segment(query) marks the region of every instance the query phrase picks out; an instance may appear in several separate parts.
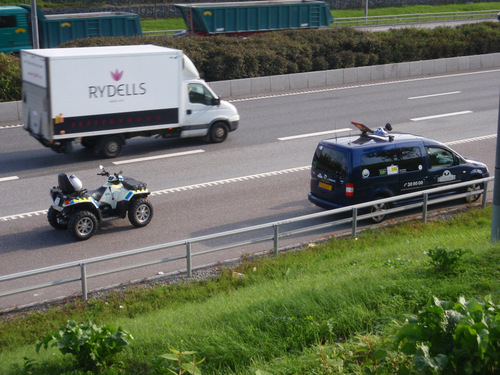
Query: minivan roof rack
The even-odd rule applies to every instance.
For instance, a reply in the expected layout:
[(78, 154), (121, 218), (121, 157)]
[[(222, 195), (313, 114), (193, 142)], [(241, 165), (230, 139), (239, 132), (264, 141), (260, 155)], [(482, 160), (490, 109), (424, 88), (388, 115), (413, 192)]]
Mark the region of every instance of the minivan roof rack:
[(384, 128), (378, 128), (375, 132), (364, 124), (352, 121), (351, 124), (358, 128), (362, 132), (361, 136), (375, 139), (379, 140), (392, 142), (394, 140), (394, 136), (387, 133), (392, 130), (392, 126), (388, 123), (387, 123)]

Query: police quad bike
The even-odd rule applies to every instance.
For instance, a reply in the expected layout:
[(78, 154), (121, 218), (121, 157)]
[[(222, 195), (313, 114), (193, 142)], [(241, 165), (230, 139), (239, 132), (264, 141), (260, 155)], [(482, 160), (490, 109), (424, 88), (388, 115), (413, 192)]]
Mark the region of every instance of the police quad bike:
[(122, 177), (121, 172), (111, 174), (101, 165), (99, 175), (107, 177), (107, 182), (96, 190), (88, 191), (82, 187), (82, 183), (78, 177), (64, 173), (58, 174), (58, 186), (51, 189), (50, 193), (53, 203), (48, 211), (47, 217), (50, 225), (56, 229), (62, 230), (67, 229), (73, 238), (80, 241), (87, 240), (95, 234), (101, 222), (128, 217), (130, 223), (136, 227), (143, 227), (149, 224), (153, 216), (153, 206), (147, 198), (150, 193), (147, 188), (147, 184), (128, 177)]

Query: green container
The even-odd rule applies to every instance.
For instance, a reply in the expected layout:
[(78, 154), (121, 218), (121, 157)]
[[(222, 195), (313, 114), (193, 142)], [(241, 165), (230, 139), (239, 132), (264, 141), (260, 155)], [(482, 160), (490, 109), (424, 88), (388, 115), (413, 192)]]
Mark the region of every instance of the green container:
[(281, 0), (274, 1), (254, 1), (207, 3), (174, 4), (181, 13), (187, 26), (187, 34), (192, 35), (204, 35), (221, 34), (248, 35), (259, 32), (272, 31), (288, 29), (305, 29), (327, 27), (334, 21), (327, 3), (320, 1)]
[[(49, 15), (44, 15), (40, 9), (37, 9), (37, 13), (39, 28), (40, 48), (55, 48), (68, 41), (92, 37), (123, 36), (127, 37), (130, 36), (142, 35), (142, 31), (138, 14), (122, 12), (106, 12), (84, 13)], [(24, 5), (20, 6), (31, 12), (31, 7)]]

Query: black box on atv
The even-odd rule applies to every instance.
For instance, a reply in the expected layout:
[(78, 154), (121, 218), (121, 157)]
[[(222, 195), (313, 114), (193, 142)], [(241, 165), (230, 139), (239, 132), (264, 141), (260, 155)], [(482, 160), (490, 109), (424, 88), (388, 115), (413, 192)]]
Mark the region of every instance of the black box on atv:
[(129, 177), (124, 177), (122, 182), (124, 187), (129, 190), (135, 191), (138, 190), (143, 190), (147, 189), (147, 183), (142, 182)]

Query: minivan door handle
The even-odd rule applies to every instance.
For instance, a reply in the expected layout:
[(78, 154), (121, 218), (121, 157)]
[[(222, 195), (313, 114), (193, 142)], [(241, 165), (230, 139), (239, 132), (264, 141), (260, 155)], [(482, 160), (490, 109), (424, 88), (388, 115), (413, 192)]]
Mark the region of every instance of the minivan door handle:
[(191, 109), (187, 109), (186, 112), (188, 115), (192, 114), (192, 110)]

